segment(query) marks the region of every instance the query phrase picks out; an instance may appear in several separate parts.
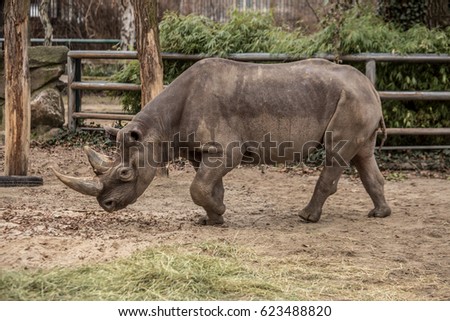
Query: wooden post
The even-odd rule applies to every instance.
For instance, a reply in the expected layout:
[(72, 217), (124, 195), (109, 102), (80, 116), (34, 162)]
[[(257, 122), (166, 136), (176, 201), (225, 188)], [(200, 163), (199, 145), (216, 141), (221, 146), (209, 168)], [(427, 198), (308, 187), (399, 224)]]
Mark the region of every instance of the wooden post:
[(6, 137), (5, 158), (5, 175), (10, 176), (14, 175), (23, 176), (27, 176), (30, 138), (30, 123), (31, 119), (30, 102), (30, 78), (28, 60), (28, 22), (29, 0), (6, 0), (5, 7), (5, 24), (4, 28), (5, 42), (5, 133)]
[(134, 7), (136, 34), (136, 43), (140, 68), (141, 90), (141, 109), (163, 90), (163, 70), (162, 59), (160, 51), (159, 34), (157, 18), (157, 0), (130, 0)]

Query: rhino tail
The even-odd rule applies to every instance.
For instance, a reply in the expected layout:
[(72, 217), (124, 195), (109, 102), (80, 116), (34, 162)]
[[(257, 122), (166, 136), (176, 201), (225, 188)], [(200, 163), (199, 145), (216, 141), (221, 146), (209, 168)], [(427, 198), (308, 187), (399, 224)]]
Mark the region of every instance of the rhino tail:
[(387, 138), (387, 134), (386, 127), (385, 123), (384, 118), (382, 115), (379, 122), (379, 126), (381, 130), (382, 135), (382, 139), (379, 147), (379, 151), (381, 154), (381, 150)]

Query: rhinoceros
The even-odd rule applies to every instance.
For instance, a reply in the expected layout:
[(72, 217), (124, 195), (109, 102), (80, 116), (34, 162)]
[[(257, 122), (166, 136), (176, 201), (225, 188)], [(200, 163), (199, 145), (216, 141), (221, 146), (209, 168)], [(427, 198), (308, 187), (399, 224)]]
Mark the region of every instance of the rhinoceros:
[(316, 184), (311, 200), (298, 214), (305, 222), (319, 222), (324, 203), (329, 196), (336, 192), (338, 181), (345, 167), (351, 162), (356, 166), (364, 186), (375, 206), (369, 213), (369, 217), (386, 217), (392, 213), (384, 195), (384, 180), (375, 160), (374, 150), (378, 129), (386, 133), (379, 96), (367, 77), (351, 66), (340, 65), (321, 59), (310, 59), (299, 62), (279, 64), (259, 64), (239, 62), (216, 58), (211, 58), (197, 62), (177, 78), (160, 94), (148, 104), (121, 130), (110, 128), (106, 130), (116, 136), (119, 151), (115, 158), (109, 158), (88, 147), (84, 148), (96, 175), (92, 178), (70, 177), (54, 171), (58, 178), (69, 187), (81, 193), (97, 197), (98, 202), (104, 210), (111, 212), (121, 209), (134, 202), (141, 196), (154, 178), (158, 168), (174, 157), (186, 157), (193, 165), (197, 173), (190, 187), (191, 196), (194, 203), (204, 208), (207, 215), (201, 219), (201, 224), (222, 224), (225, 211), (223, 177), (242, 162), (264, 164), (303, 160), (314, 147), (323, 146), (326, 154), (326, 162)]

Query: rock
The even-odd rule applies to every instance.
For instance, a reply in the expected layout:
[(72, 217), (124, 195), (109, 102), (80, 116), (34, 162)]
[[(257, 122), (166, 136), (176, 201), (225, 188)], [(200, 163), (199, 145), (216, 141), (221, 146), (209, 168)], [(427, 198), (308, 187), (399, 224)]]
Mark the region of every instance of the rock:
[(34, 129), (38, 127), (44, 126), (53, 127), (62, 127), (65, 121), (64, 114), (65, 116), (63, 101), (60, 92), (54, 88), (48, 87), (34, 93), (31, 99), (31, 128)]
[(407, 162), (403, 162), (405, 163), (400, 163), (398, 166), (400, 170), (415, 170), (416, 168), (417, 167), (412, 164), (413, 163)]
[[(63, 46), (54, 46), (50, 47), (38, 46), (29, 48), (29, 63), (31, 82), (31, 90), (33, 91), (49, 83), (49, 82), (58, 81), (59, 77), (64, 73), (67, 59), (68, 48)], [(0, 98), (5, 99), (5, 77), (3, 51), (0, 51)]]
[[(65, 71), (65, 67), (62, 65), (51, 65), (47, 66), (33, 69), (30, 70), (30, 77), (31, 91), (33, 92), (38, 89), (49, 83), (54, 82), (56, 83), (59, 82), (59, 78)], [(3, 99), (5, 98), (5, 84), (4, 73), (2, 70), (0, 73), (0, 98)]]
[(49, 47), (43, 46), (34, 46), (29, 48), (28, 55), (29, 53), (29, 67), (30, 69), (38, 67), (56, 64), (61, 64), (65, 65), (67, 61), (67, 54), (69, 50), (66, 46), (53, 46)]
[(64, 73), (65, 69), (64, 65), (52, 65), (30, 70), (31, 80), (31, 91), (33, 92), (38, 89), (51, 82), (58, 82), (60, 76)]
[[(56, 88), (59, 83), (59, 77), (64, 73), (67, 60), (68, 47), (58, 46), (47, 47), (39, 46), (29, 48), (29, 60), (31, 89), (32, 93), (31, 102), (31, 127), (35, 128), (39, 126), (60, 127), (64, 124), (64, 108), (60, 92)], [(4, 104), (5, 93), (5, 76), (3, 56), (3, 52), (0, 52), (0, 125), (4, 114), (4, 105), (2, 107), (2, 101)]]
[(53, 128), (44, 134), (46, 139), (50, 139), (58, 137), (61, 134), (62, 130), (61, 128)]
[(61, 128), (54, 128), (48, 129), (51, 127), (47, 126), (40, 126), (33, 130), (33, 135), (37, 141), (48, 141), (56, 138), (61, 134), (62, 130)]

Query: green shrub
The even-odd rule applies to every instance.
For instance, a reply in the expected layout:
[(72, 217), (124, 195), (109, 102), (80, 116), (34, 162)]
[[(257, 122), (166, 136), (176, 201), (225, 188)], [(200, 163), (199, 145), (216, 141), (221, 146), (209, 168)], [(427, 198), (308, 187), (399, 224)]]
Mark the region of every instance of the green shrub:
[[(339, 55), (367, 52), (409, 54), (419, 53), (450, 54), (450, 28), (443, 30), (430, 30), (422, 25), (416, 25), (405, 31), (391, 23), (387, 23), (372, 10), (366, 8), (356, 7), (339, 16), (339, 21), (332, 19), (323, 23), (324, 27), (315, 34), (305, 35), (301, 30), (287, 31), (276, 25), (272, 15), (268, 13), (245, 12), (245, 13), (234, 12), (227, 23), (218, 23), (204, 17), (191, 15), (181, 16), (171, 13), (166, 15), (160, 25), (161, 49), (166, 52), (175, 52), (187, 54), (199, 54), (225, 56), (231, 53), (254, 52), (282, 53), (294, 56), (311, 56), (315, 54), (328, 53)], [(450, 66), (440, 64), (415, 64), (377, 63), (377, 90), (415, 90), (446, 91), (450, 90)], [(447, 103), (428, 101), (385, 101), (383, 104), (387, 127), (450, 127), (450, 111)], [(190, 66), (193, 62), (164, 61), (165, 84), (169, 83)], [(139, 83), (139, 69), (137, 63), (130, 63), (114, 76), (114, 81)], [(138, 112), (140, 102), (139, 93), (122, 93), (122, 100), (125, 111)], [(421, 143), (430, 141), (430, 138), (404, 137), (396, 137), (389, 143)], [(364, 71), (364, 64), (354, 64), (359, 70)], [(434, 142), (441, 142), (444, 138), (432, 138)]]
[[(339, 47), (333, 49), (340, 54), (345, 54), (369, 52), (408, 54), (437, 54), (450, 54), (450, 28), (443, 30), (431, 30), (422, 25), (418, 24), (405, 31), (401, 28), (385, 22), (373, 12), (367, 11), (363, 16), (357, 8), (348, 12), (342, 25), (339, 35), (340, 40)], [(378, 90), (407, 91), (450, 91), (450, 82), (448, 78), (450, 74), (450, 66), (441, 64), (417, 64), (377, 63), (377, 81), (376, 86)], [(383, 101), (383, 109), (387, 127), (450, 127), (450, 111), (448, 102), (430, 101)], [(399, 137), (389, 138), (389, 144), (423, 144), (434, 143), (439, 144), (444, 143), (445, 137)], [(318, 33), (327, 33), (327, 28)]]
[[(122, 83), (129, 83), (140, 84), (140, 67), (138, 61), (131, 61), (123, 66), (121, 70), (112, 76), (112, 81)], [(141, 100), (141, 96), (140, 91), (115, 91), (110, 94), (120, 97), (121, 104), (124, 111), (130, 113), (137, 113), (140, 109)]]
[[(232, 12), (230, 20), (226, 23), (217, 23), (205, 17), (193, 15), (182, 16), (172, 13), (166, 14), (160, 25), (160, 41), (162, 51), (187, 54), (204, 54), (210, 56), (225, 56), (232, 53), (245, 52), (266, 52), (277, 53), (284, 52), (292, 54), (302, 55), (303, 50), (298, 49), (306, 39), (300, 31), (287, 32), (276, 25), (272, 15), (253, 12), (240, 13)], [(164, 83), (168, 84), (193, 64), (193, 62), (173, 61), (164, 60)], [(112, 80), (116, 82), (140, 83), (138, 66), (135, 61), (125, 65), (121, 71), (113, 76)], [(130, 112), (136, 112), (140, 110), (140, 92), (116, 92), (121, 98), (124, 110)]]

